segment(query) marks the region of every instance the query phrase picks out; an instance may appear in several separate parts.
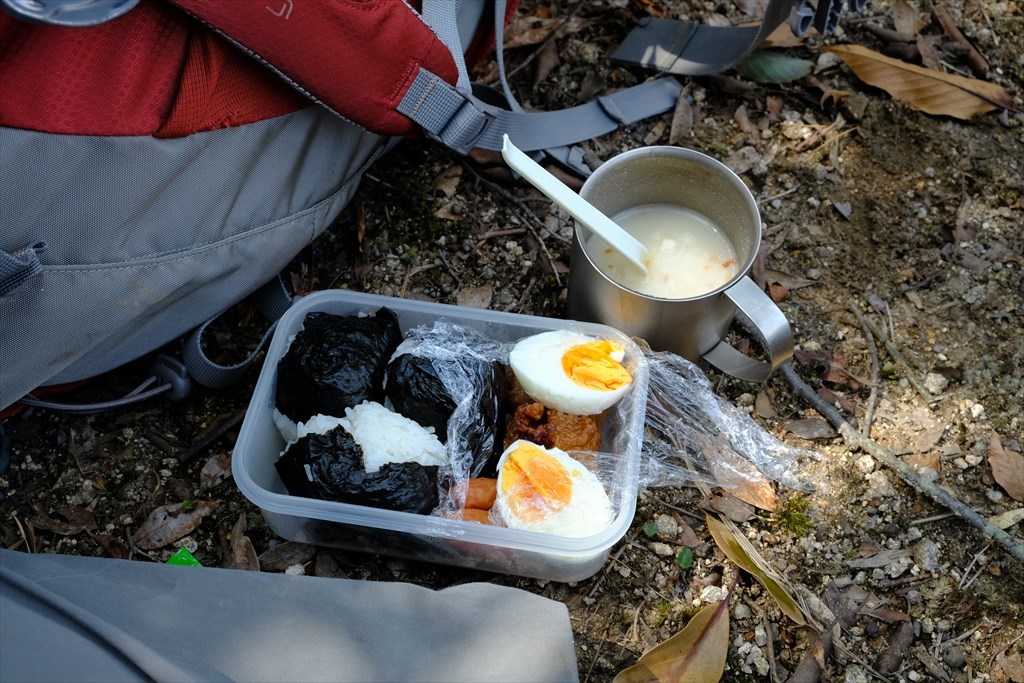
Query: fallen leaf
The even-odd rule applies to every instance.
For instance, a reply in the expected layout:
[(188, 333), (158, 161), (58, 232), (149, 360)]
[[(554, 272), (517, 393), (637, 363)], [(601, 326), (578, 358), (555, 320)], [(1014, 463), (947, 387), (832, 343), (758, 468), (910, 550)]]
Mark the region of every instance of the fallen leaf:
[(786, 683), (820, 683), (821, 675), (825, 668), (826, 652), (821, 636), (814, 631), (810, 631), (809, 636), (811, 643), (810, 647), (806, 652), (790, 677), (786, 679)]
[(233, 527), (231, 539), (232, 561), (232, 568), (241, 570), (254, 571), (260, 571), (260, 566), (258, 558), (250, 538), (246, 535), (247, 525), (245, 514), (243, 511)]
[(992, 681), (1005, 681), (1009, 683), (1024, 683), (1024, 662), (1020, 653), (1007, 654), (1004, 650), (995, 658), (995, 665), (998, 669), (999, 678), (997, 678), (995, 669), (993, 672)]
[(97, 528), (94, 515), (90, 510), (83, 508), (66, 506), (54, 509), (54, 511), (69, 521), (62, 521), (41, 515), (34, 517), (30, 520), (34, 528), (47, 530), (62, 535), (69, 536), (88, 530), (93, 530)]
[(760, 19), (764, 17), (766, 12), (767, 4), (767, 0), (735, 0), (736, 6), (745, 14), (753, 19)]
[(1003, 448), (1000, 436), (994, 431), (990, 439), (988, 457), (994, 479), (1006, 492), (1010, 497), (1018, 501), (1024, 501), (1024, 456), (1014, 451)]
[(753, 506), (722, 490), (713, 490), (699, 505), (700, 509), (715, 511), (737, 523), (745, 522), (755, 516), (755, 511)]
[(90, 537), (105, 550), (110, 557), (117, 559), (129, 559), (131, 554), (130, 550), (118, 539), (109, 534), (93, 533), (89, 533)]
[(347, 579), (348, 575), (342, 568), (336, 557), (330, 551), (322, 550), (317, 553), (315, 568), (315, 576), (320, 577)]
[(852, 212), (852, 206), (850, 202), (833, 202), (832, 205), (843, 218), (849, 220)]
[(231, 454), (226, 452), (210, 457), (205, 463), (200, 473), (200, 490), (207, 490), (217, 486), (231, 477)]
[(452, 201), (446, 203), (433, 213), (434, 217), (445, 220), (460, 221), (464, 220), (462, 215), (455, 211), (456, 202)]
[(1008, 529), (1024, 519), (1024, 508), (1018, 508), (990, 517), (988, 521), (1003, 530)]
[(937, 452), (934, 451), (925, 453), (914, 453), (901, 459), (916, 470), (930, 469), (937, 473), (941, 472), (941, 455)]
[(822, 380), (834, 384), (848, 387), (853, 390), (869, 385), (869, 381), (859, 378), (844, 367), (841, 357), (834, 356), (824, 349), (807, 350), (799, 349), (794, 352), (794, 359), (801, 365), (807, 365), (819, 368), (821, 372), (820, 376)]
[(269, 548), (258, 557), (259, 565), (263, 571), (283, 571), (290, 566), (298, 564), (304, 564), (310, 561), (316, 553), (316, 547), (307, 544), (291, 541), (285, 541)]
[(775, 492), (768, 478), (749, 461), (730, 450), (721, 450), (707, 458), (711, 472), (718, 484), (731, 495), (753, 506), (770, 511), (775, 509), (776, 499)]
[(894, 27), (897, 31), (912, 36), (916, 36), (927, 23), (923, 18), (919, 9), (916, 3), (912, 3), (907, 0), (893, 0), (892, 7)]
[(140, 548), (146, 550), (153, 550), (161, 548), (189, 534), (201, 524), (203, 518), (213, 512), (217, 506), (217, 501), (195, 501), (186, 507), (185, 503), (167, 504), (154, 509), (132, 537), (132, 541)]
[(772, 282), (768, 286), (768, 293), (773, 302), (779, 303), (788, 298), (790, 290), (782, 284)]
[(767, 268), (766, 267), (765, 272), (766, 281), (781, 284), (791, 291), (815, 285), (820, 283), (813, 280), (792, 275), (783, 271)]
[(859, 45), (838, 45), (822, 48), (839, 56), (862, 81), (886, 91), (892, 96), (914, 108), (929, 114), (950, 116), (958, 119), (967, 120), (976, 115), (999, 108), (1013, 109), (1013, 100), (1007, 91), (997, 84), (917, 66), (888, 57)]
[(880, 674), (887, 675), (899, 669), (907, 655), (914, 639), (914, 627), (909, 621), (904, 621), (894, 630), (889, 639), (887, 649), (880, 654), (875, 667)]
[(865, 558), (855, 559), (848, 562), (848, 566), (854, 568), (872, 568), (883, 567), (893, 563), (897, 559), (913, 555), (912, 549), (908, 548), (882, 551), (875, 555)]
[(539, 51), (536, 61), (533, 84), (535, 87), (542, 83), (553, 70), (561, 64), (556, 41), (552, 41)]
[(675, 145), (682, 139), (692, 136), (693, 132), (694, 114), (694, 107), (690, 103), (690, 97), (689, 86), (681, 91), (676, 103), (671, 122), (669, 137), (669, 145)]
[(756, 50), (734, 67), (740, 74), (749, 79), (761, 83), (780, 84), (795, 81), (809, 74), (813, 68), (813, 63), (808, 60), (792, 57), (782, 53), (768, 50)]
[(493, 289), (488, 285), (484, 285), (479, 287), (472, 287), (460, 289), (456, 294), (456, 304), (460, 306), (472, 308), (485, 309), (489, 307), (493, 297)]
[(844, 396), (838, 394), (825, 386), (820, 386), (817, 390), (818, 395), (822, 397), (829, 405), (836, 406), (850, 415), (858, 416), (863, 414), (863, 410)]
[(880, 606), (873, 608), (862, 610), (862, 614), (890, 623), (906, 621), (910, 621), (910, 617), (907, 613), (884, 606)]
[(683, 630), (644, 653), (636, 664), (620, 672), (614, 679), (614, 683), (666, 682), (679, 683), (703, 683), (720, 680), (723, 674), (729, 645), (729, 622), (728, 601), (724, 600), (706, 606), (691, 618)]
[(957, 242), (969, 242), (974, 240), (977, 235), (977, 227), (969, 218), (969, 216), (973, 201), (970, 196), (965, 194), (956, 212), (954, 226), (951, 232), (952, 239)]
[(766, 37), (759, 47), (763, 49), (766, 48), (788, 48), (797, 47), (803, 44), (803, 38), (796, 36), (790, 27), (789, 22), (784, 22)]
[(774, 598), (783, 612), (799, 625), (804, 625), (808, 623), (800, 604), (786, 584), (786, 579), (768, 565), (746, 538), (730, 522), (722, 521), (706, 513), (706, 519), (709, 531), (720, 549), (732, 562), (754, 576)]
[(787, 420), (781, 424), (783, 433), (791, 433), (800, 438), (807, 440), (827, 440), (836, 438), (838, 434), (824, 418), (808, 418), (804, 419), (797, 419)]
[(768, 393), (763, 390), (759, 391), (755, 399), (755, 411), (757, 415), (763, 419), (773, 419), (777, 416), (777, 412), (772, 404), (772, 400)]
[(463, 170), (461, 165), (455, 164), (444, 170), (435, 177), (432, 184), (433, 188), (441, 191), (445, 197), (450, 199), (456, 194), (458, 186), (461, 180)]

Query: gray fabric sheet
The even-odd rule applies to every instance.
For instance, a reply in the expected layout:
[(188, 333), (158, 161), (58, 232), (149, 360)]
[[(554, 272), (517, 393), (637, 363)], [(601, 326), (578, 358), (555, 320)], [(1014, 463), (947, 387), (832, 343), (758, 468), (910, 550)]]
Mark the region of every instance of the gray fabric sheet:
[(565, 605), (518, 589), (477, 582), (437, 591), (408, 584), (354, 581), (56, 555), (34, 555), (0, 549), (0, 681), (165, 681), (578, 681), (571, 625)]

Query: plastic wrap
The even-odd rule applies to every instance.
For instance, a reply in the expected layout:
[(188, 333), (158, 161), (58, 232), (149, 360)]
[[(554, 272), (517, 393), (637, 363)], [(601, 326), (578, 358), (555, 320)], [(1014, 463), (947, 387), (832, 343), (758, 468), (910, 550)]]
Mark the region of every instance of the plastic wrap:
[(313, 313), (305, 318), (303, 325), (277, 366), (276, 408), (292, 422), (303, 422), (318, 414), (339, 416), (346, 407), (352, 407), (365, 400), (381, 401), (385, 365), (402, 338), (396, 313), (382, 307), (372, 315), (346, 316)]
[(801, 461), (819, 458), (816, 453), (784, 444), (754, 422), (749, 415), (715, 393), (708, 379), (696, 365), (674, 354), (644, 350), (648, 365), (650, 386), (648, 394), (640, 485), (647, 487), (667, 487), (692, 485), (697, 482), (728, 489), (764, 476), (792, 489), (810, 492), (817, 487), (801, 469)]
[(494, 475), (494, 466), (501, 451), (506, 409), (506, 387), (504, 362), (508, 353), (507, 345), (493, 340), (470, 328), (444, 320), (439, 320), (430, 325), (411, 329), (389, 365), (385, 392), (396, 410), (427, 427), (432, 427), (447, 447), (449, 463), (440, 473), (440, 513), (449, 513), (464, 506), (467, 483), (470, 478)]

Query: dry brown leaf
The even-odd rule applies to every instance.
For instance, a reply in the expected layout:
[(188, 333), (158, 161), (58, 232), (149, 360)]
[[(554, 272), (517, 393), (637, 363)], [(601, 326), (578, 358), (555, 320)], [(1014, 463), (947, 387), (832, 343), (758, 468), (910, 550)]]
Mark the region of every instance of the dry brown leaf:
[(770, 511), (775, 510), (776, 496), (770, 482), (757, 468), (746, 459), (727, 449), (707, 458), (712, 473), (719, 485), (733, 496), (753, 506)]
[(784, 576), (772, 569), (735, 525), (706, 514), (705, 516), (709, 531), (718, 546), (731, 561), (755, 577), (775, 599), (783, 613), (790, 617), (797, 625), (807, 625), (808, 621), (804, 610)]
[(988, 456), (994, 479), (1006, 492), (1009, 496), (1018, 501), (1024, 501), (1024, 457), (1020, 453), (1002, 448), (1001, 437), (994, 431), (990, 440)]
[(690, 96), (689, 87), (685, 87), (681, 92), (677, 100), (671, 122), (669, 138), (669, 145), (677, 145), (682, 138), (690, 137), (693, 133), (694, 113), (694, 109), (689, 100)]
[(263, 571), (284, 571), (289, 567), (295, 565), (303, 565), (312, 560), (316, 553), (316, 547), (307, 544), (291, 541), (285, 541), (269, 548), (258, 557), (259, 565)]
[(937, 473), (941, 472), (941, 457), (939, 453), (935, 451), (924, 453), (915, 453), (902, 458), (904, 462), (919, 471), (926, 468), (934, 471)]
[(797, 47), (803, 44), (803, 38), (796, 36), (792, 31), (788, 22), (784, 22), (763, 40), (758, 49), (773, 48), (786, 48)]
[(461, 165), (455, 164), (444, 170), (435, 177), (432, 184), (433, 188), (441, 191), (446, 198), (452, 198), (456, 193), (459, 184), (461, 180), (463, 170)]
[(822, 48), (840, 57), (862, 81), (886, 91), (892, 96), (914, 108), (929, 114), (950, 116), (958, 119), (967, 120), (978, 114), (1001, 108), (1013, 108), (1012, 98), (1006, 90), (997, 84), (921, 67), (888, 57), (859, 45), (838, 45)]
[(217, 486), (231, 477), (231, 454), (227, 452), (210, 457), (204, 465), (200, 473), (200, 490), (205, 490), (213, 488)]
[(919, 32), (927, 23), (924, 19), (916, 3), (912, 3), (907, 0), (894, 0), (892, 4), (893, 20), (895, 28), (898, 32), (912, 36), (916, 36)]
[(914, 631), (912, 623), (904, 620), (890, 635), (887, 648), (880, 654), (875, 667), (880, 674), (887, 675), (898, 670), (905, 659), (914, 640)]
[(683, 630), (644, 653), (636, 664), (620, 672), (614, 679), (614, 683), (668, 682), (677, 683), (706, 683), (720, 680), (723, 674), (729, 645), (729, 625), (728, 601), (724, 600), (706, 606), (691, 618)]
[(777, 416), (777, 412), (774, 407), (771, 397), (765, 390), (759, 391), (755, 399), (755, 411), (757, 415), (763, 419), (773, 419)]
[(783, 433), (791, 433), (800, 438), (807, 440), (827, 440), (836, 438), (838, 434), (824, 418), (807, 418), (805, 419), (794, 419), (788, 420), (782, 423), (782, 429)]
[(260, 564), (253, 544), (246, 534), (248, 528), (244, 511), (239, 517), (233, 528), (231, 537), (232, 561), (233, 568), (242, 570), (255, 571), (260, 571)]
[(714, 490), (698, 505), (702, 509), (716, 512), (738, 523), (745, 522), (754, 517), (756, 513), (753, 506), (722, 490)]
[(990, 517), (988, 521), (1003, 530), (1010, 528), (1024, 519), (1024, 508), (1017, 508), (1012, 510)]
[(198, 501), (187, 506), (183, 503), (165, 505), (155, 508), (131, 538), (140, 549), (151, 550), (161, 548), (189, 534), (199, 526), (203, 518), (214, 512), (217, 506), (217, 501)]
[(1008, 654), (1005, 650), (996, 657), (992, 673), (992, 680), (997, 682), (1016, 683), (1024, 683), (1024, 659), (1020, 653)]

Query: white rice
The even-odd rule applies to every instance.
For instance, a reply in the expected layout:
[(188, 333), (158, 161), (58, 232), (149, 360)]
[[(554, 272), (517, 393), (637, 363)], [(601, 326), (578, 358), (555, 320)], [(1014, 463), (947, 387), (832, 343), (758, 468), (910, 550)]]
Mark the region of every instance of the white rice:
[(345, 408), (345, 417), (338, 421), (350, 434), (363, 451), (366, 472), (377, 472), (382, 465), (389, 463), (415, 462), (425, 466), (444, 466), (447, 462), (447, 451), (431, 428), (425, 428), (413, 420), (391, 411), (379, 403), (365, 401), (353, 408)]

